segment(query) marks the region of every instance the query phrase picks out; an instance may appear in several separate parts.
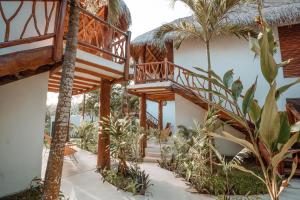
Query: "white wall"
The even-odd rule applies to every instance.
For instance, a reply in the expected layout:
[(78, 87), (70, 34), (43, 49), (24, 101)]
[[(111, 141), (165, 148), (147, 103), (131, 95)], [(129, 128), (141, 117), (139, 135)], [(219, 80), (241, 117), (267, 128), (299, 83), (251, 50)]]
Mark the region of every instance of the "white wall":
[[(11, 21), (9, 41), (20, 39), (21, 34), (24, 28), (26, 22), (32, 12), (32, 1), (24, 1), (22, 6), (17, 16)], [(13, 52), (25, 50), (52, 45), (53, 41), (52, 39), (47, 39), (49, 40), (45, 40), (28, 44), (19, 45), (11, 47), (3, 48), (0, 49), (0, 55), (1, 55)], [(45, 25), (46, 24), (45, 15), (44, 1), (37, 1), (36, 4), (35, 12), (37, 20), (37, 25), (38, 29), (42, 35), (44, 35)], [(20, 4), (20, 1), (3, 1), (2, 4), (4, 11), (4, 13), (7, 19), (11, 17), (14, 13)], [(24, 34), (23, 38), (33, 37), (34, 36), (39, 36), (35, 28), (34, 21), (32, 17), (29, 23)], [(51, 19), (49, 24), (48, 33), (54, 33), (55, 14), (57, 6), (55, 6)], [(0, 18), (0, 42), (4, 42), (5, 28), (5, 24), (1, 16)], [(50, 11), (53, 4), (57, 4), (57, 2), (47, 2), (48, 10), (48, 16), (50, 15)]]
[(0, 87), (0, 197), (26, 189), (34, 177), (40, 177), (41, 171), (42, 154), (44, 125), (46, 109), (47, 87), (48, 79), (48, 72), (42, 74), (4, 85)]
[[(176, 118), (176, 127), (180, 125), (183, 125), (188, 128), (195, 128), (195, 122), (203, 123), (206, 111), (206, 110), (184, 98), (181, 96), (176, 94), (175, 96)], [(234, 143), (219, 139), (215, 139), (215, 143), (216, 147), (220, 152), (221, 154), (229, 156), (233, 156), (237, 154), (242, 148), (241, 146)], [(244, 138), (244, 135), (235, 129), (230, 126), (226, 125), (223, 128), (216, 131), (217, 133), (223, 130), (224, 130), (240, 138)]]
[[(173, 101), (168, 101), (166, 106), (163, 107), (163, 127), (165, 127), (167, 123), (171, 123), (172, 129), (173, 130), (175, 130), (175, 102)], [(158, 103), (151, 101), (147, 100), (147, 111), (151, 114), (158, 119)]]
[[(264, 79), (261, 73), (259, 59), (254, 59), (254, 53), (250, 51), (248, 42), (244, 39), (239, 39), (233, 36), (229, 36), (225, 37), (212, 39), (211, 50), (212, 68), (218, 75), (223, 76), (225, 72), (233, 68), (235, 73), (235, 78), (240, 77), (244, 85), (245, 90), (251, 86), (255, 80), (256, 76), (258, 76), (258, 85), (256, 95), (256, 97), (261, 105), (264, 101), (265, 97), (269, 87), (267, 83)], [(185, 41), (178, 50), (174, 50), (174, 59), (175, 63), (183, 67), (194, 70), (193, 67), (201, 67), (207, 70), (207, 63), (206, 52), (204, 44), (199, 41), (192, 40), (194, 41)], [(279, 101), (279, 107), (281, 110), (285, 109), (285, 102), (286, 98), (300, 98), (300, 87), (297, 86), (288, 91)], [(277, 85), (283, 85), (295, 80), (290, 78), (284, 79), (282, 69), (280, 69), (278, 74)], [(280, 49), (275, 55), (277, 62), (281, 61)], [(278, 40), (277, 28), (274, 30), (277, 40)]]

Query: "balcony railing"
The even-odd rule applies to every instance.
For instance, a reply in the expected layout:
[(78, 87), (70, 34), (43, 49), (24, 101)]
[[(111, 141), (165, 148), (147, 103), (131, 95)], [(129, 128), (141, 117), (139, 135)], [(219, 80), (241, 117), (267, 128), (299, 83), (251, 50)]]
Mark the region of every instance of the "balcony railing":
[[(115, 26), (112, 25), (103, 19), (99, 17), (80, 7), (80, 18), (79, 27), (78, 40), (79, 48), (89, 52), (96, 55), (112, 61), (121, 64), (125, 64), (129, 59), (130, 32), (125, 32)], [(68, 31), (66, 29), (65, 33)]]
[[(211, 87), (216, 93), (212, 94), (209, 92), (209, 83), (207, 78), (208, 74), (204, 72), (197, 72), (196, 71), (197, 75), (193, 72), (187, 69), (167, 61), (161, 62), (145, 63), (136, 65), (135, 70), (135, 80), (134, 78), (136, 84), (141, 84), (157, 82), (169, 81), (176, 84), (184, 89), (188, 89), (188, 90), (193, 92), (196, 96), (200, 97), (203, 101), (209, 103), (213, 103), (213, 104), (237, 115), (240, 116), (242, 115), (236, 107), (233, 99), (230, 94), (231, 91), (211, 81)], [(210, 94), (211, 94), (212, 98), (211, 102), (209, 98)]]

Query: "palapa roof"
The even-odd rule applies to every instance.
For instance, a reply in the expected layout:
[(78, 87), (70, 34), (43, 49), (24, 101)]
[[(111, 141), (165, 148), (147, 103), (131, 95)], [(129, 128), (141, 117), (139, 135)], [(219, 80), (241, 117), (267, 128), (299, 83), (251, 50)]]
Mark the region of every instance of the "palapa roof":
[[(300, 0), (267, 0), (264, 4), (263, 13), (266, 20), (270, 25), (278, 26), (283, 25), (299, 23), (300, 19)], [(255, 17), (259, 15), (258, 12), (257, 4), (253, 3), (244, 3), (236, 7), (230, 12), (228, 14), (224, 22), (229, 24), (236, 25), (255, 26)], [(135, 38), (131, 43), (131, 50), (133, 57), (134, 57), (143, 45), (148, 45), (159, 48), (163, 52), (162, 43), (170, 41), (176, 39), (176, 34), (169, 33), (161, 40), (155, 38), (156, 33), (160, 27), (159, 27)], [(169, 23), (178, 23), (183, 20), (186, 21), (195, 22), (193, 15), (186, 17), (177, 19)], [(198, 23), (194, 25), (199, 26)]]

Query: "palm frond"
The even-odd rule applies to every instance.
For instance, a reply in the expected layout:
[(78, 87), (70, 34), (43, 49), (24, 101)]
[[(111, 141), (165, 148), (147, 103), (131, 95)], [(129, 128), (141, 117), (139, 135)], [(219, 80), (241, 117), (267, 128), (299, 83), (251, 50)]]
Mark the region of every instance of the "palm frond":
[(120, 7), (121, 3), (120, 4), (120, 0), (108, 0), (108, 19), (109, 23), (116, 25), (119, 25)]

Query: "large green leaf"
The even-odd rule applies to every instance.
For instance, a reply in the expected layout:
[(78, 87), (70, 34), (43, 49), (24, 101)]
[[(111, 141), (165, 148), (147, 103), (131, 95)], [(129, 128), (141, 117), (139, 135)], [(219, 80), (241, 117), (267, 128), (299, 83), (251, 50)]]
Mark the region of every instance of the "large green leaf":
[(242, 82), (241, 82), (239, 78), (238, 80), (234, 81), (231, 88), (233, 97), (236, 101), (241, 95), (243, 88)]
[(274, 168), (277, 168), (278, 164), (284, 159), (288, 152), (291, 147), (297, 142), (299, 135), (299, 133), (297, 133), (293, 135), (292, 136), (283, 146), (280, 150), (279, 153), (277, 153), (273, 158), (272, 156), (271, 163)]
[(278, 143), (283, 144), (287, 142), (289, 140), (290, 136), (290, 132), (291, 128), (289, 123), (287, 113), (285, 112), (280, 112), (280, 130), (278, 138)]
[(223, 78), (223, 82), (226, 88), (230, 88), (231, 85), (233, 81), (233, 76), (234, 72), (233, 74), (233, 69), (232, 69), (228, 71), (224, 74)]
[(276, 99), (279, 99), (281, 95), (285, 92), (291, 87), (299, 83), (300, 83), (300, 78), (297, 79), (297, 80), (289, 84), (283, 86), (277, 89), (276, 94)]
[(280, 116), (278, 112), (278, 110), (277, 103), (275, 98), (276, 88), (276, 83), (273, 83), (267, 96), (265, 101), (264, 108), (262, 112), (260, 125), (259, 130), (259, 136), (262, 141), (269, 149), (270, 150), (271, 148), (275, 143), (277, 141), (280, 129)]
[(250, 106), (254, 98), (254, 96), (256, 89), (257, 81), (257, 77), (255, 82), (247, 91), (244, 98), (243, 97), (242, 110), (245, 116), (249, 111), (250, 109)]
[(259, 121), (261, 114), (261, 109), (256, 100), (253, 100), (250, 105), (249, 114), (252, 121), (256, 123), (257, 122)]
[(260, 62), (261, 68), (263, 75), (265, 78), (269, 83), (270, 84), (272, 84), (276, 77), (278, 72), (278, 68), (276, 63), (273, 57), (274, 44), (274, 40), (272, 30), (267, 28), (263, 33), (259, 39), (260, 49)]

